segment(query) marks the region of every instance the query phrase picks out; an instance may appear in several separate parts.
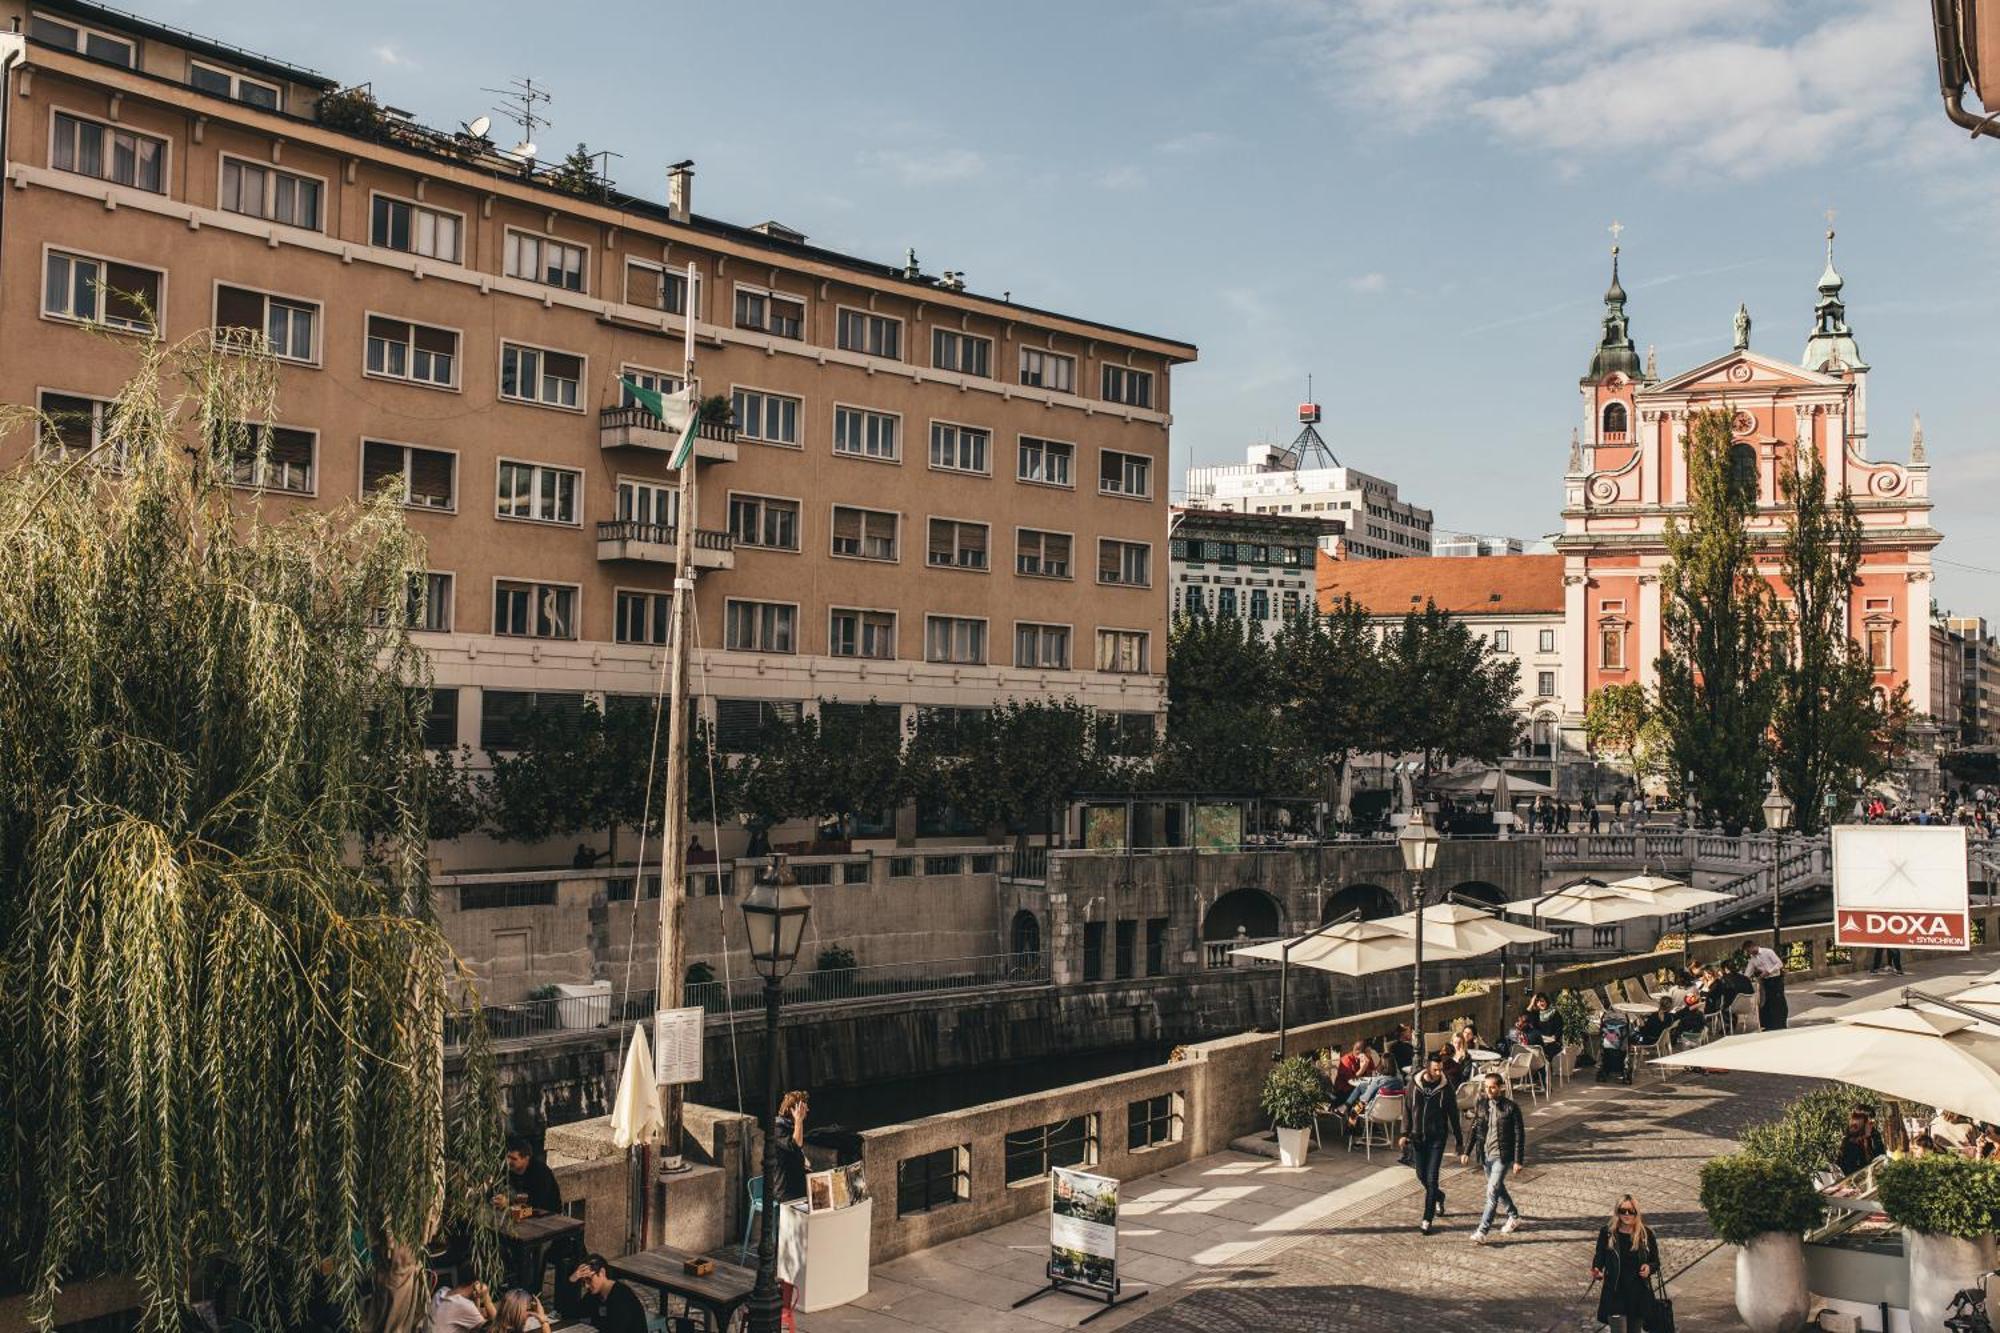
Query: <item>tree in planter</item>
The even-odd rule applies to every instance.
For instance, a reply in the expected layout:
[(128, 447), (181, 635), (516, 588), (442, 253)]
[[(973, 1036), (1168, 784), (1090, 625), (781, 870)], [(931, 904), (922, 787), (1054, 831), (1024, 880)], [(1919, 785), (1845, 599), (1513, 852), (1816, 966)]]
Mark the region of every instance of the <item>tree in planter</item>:
[(1906, 1229), (1912, 1328), (1943, 1328), (1946, 1308), (1956, 1291), (1981, 1284), (1983, 1274), (1994, 1267), (1996, 1227), (2000, 1227), (2000, 1163), (1942, 1153), (1916, 1158), (1892, 1159), (1876, 1167), (1875, 1180), (1878, 1196), (1887, 1218)]
[[(446, 1092), (442, 1034), (464, 979), (434, 918), (426, 869), (427, 781), (417, 692), (427, 684), (424, 655), (380, 608), (397, 605), (427, 561), (399, 506), (379, 498), (300, 512), (234, 490), (238, 460), (258, 461), (276, 411), (277, 369), (267, 356), (217, 353), (206, 329), (182, 344), (124, 343), (138, 365), (108, 414), (120, 468), (49, 445), (0, 479), (0, 735), (0, 1032), (0, 1252), (28, 1294), (30, 1326), (50, 1328), (60, 1288), (105, 1273), (131, 1277), (145, 1333), (177, 1331), (193, 1274), (227, 1264), (245, 1323), (296, 1328), (321, 1296), (344, 1326), (358, 1325), (366, 1270), (355, 1236), (399, 1282), (414, 1283), (420, 1249), (443, 1223), (468, 1226), (494, 1181), (500, 1119), (482, 1027), (476, 1023), (458, 1091)], [(0, 425), (35, 431), (47, 423), (17, 413)], [(358, 864), (350, 849), (365, 836), (373, 864)], [(479, 1255), (497, 1278), (489, 1233)]]
[(1745, 1129), (1740, 1137), (1743, 1152), (1756, 1157), (1790, 1164), (1811, 1174), (1827, 1169), (1837, 1156), (1851, 1107), (1876, 1101), (1875, 1093), (1846, 1084), (1829, 1084), (1815, 1088), (1789, 1101), (1775, 1121)]
[(1712, 1159), (1702, 1166), (1699, 1199), (1718, 1238), (1741, 1247), (1736, 1257), (1735, 1299), (1739, 1314), (1754, 1333), (1774, 1333), (1803, 1327), (1810, 1306), (1802, 1234), (1823, 1222), (1826, 1207), (1808, 1172), (1793, 1164), (1741, 1153)]
[(1390, 750), (1420, 754), (1425, 775), (1439, 764), (1470, 758), (1492, 763), (1512, 752), (1520, 740), (1521, 722), (1516, 706), (1519, 689), (1519, 662), (1499, 654), (1462, 621), (1427, 603), (1423, 612), (1408, 612), (1400, 628), (1386, 639), (1381, 649), (1382, 732)]
[(591, 151), (585, 143), (579, 142), (573, 150), (547, 174), (546, 181), (557, 188), (586, 199), (603, 200), (609, 198), (610, 182), (599, 168), (599, 155)]
[(1815, 449), (1805, 449), (1781, 481), (1789, 511), (1781, 549), (1783, 580), (1792, 600), (1775, 622), (1772, 715), (1773, 767), (1780, 787), (1793, 804), (1797, 831), (1812, 836), (1826, 825), (1828, 795), (1839, 797), (1886, 772), (1908, 726), (1911, 711), (1906, 684), (1890, 696), (1878, 696), (1869, 655), (1849, 634), (1849, 615), (1861, 565), (1862, 526), (1852, 496), (1846, 488), (1829, 497), (1825, 464)]
[[(1260, 1106), (1270, 1117), (1275, 1128), (1282, 1131), (1304, 1131), (1313, 1127), (1315, 1110), (1325, 1098), (1325, 1086), (1312, 1059), (1302, 1054), (1278, 1060), (1267, 1074), (1260, 1097)], [(1285, 1150), (1281, 1134), (1281, 1153)]]
[(1695, 413), (1686, 433), (1689, 506), (1687, 520), (1669, 519), (1665, 537), (1669, 561), (1661, 574), (1663, 649), (1657, 661), (1657, 710), (1671, 741), (1671, 774), (1693, 776), (1693, 797), (1733, 835), (1755, 824), (1766, 789), (1765, 739), (1771, 716), (1772, 688), (1766, 627), (1772, 592), (1754, 562), (1754, 544), (1746, 525), (1756, 506), (1754, 475), (1734, 467), (1732, 413), (1724, 408)]

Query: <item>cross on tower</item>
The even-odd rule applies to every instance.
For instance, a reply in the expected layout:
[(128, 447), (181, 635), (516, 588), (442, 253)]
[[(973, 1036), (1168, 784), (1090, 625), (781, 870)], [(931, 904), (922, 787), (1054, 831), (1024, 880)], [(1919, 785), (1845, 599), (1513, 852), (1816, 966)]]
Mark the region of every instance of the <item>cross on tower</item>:
[(1614, 220), (1607, 229), (1613, 238), (1613, 247), (1614, 253), (1618, 248), (1619, 237), (1625, 228), (1621, 222)]

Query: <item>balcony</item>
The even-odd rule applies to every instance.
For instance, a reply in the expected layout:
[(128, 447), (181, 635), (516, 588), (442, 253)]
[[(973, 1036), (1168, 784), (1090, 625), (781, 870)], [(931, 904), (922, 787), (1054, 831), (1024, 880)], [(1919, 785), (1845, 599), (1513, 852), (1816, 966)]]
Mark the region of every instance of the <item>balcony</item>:
[[(636, 521), (622, 520), (597, 524), (597, 557), (600, 562), (631, 561), (670, 565), (675, 561), (678, 536), (675, 527)], [(696, 569), (734, 569), (733, 538), (728, 532), (697, 530), (694, 535), (693, 564)]]
[[(650, 450), (670, 456), (677, 442), (677, 435), (657, 416), (637, 405), (602, 408), (599, 417), (600, 446), (604, 449), (631, 448)], [(708, 422), (697, 425), (695, 454), (698, 459), (719, 462), (735, 462), (738, 456), (735, 428)]]

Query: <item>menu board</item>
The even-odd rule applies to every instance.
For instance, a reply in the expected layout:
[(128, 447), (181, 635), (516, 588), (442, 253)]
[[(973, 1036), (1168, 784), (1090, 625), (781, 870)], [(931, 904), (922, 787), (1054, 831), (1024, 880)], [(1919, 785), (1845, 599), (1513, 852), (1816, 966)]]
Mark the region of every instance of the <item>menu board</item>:
[(654, 1045), (656, 1082), (660, 1084), (694, 1084), (702, 1081), (705, 1025), (705, 1009), (696, 1007), (656, 1011)]
[(1052, 1173), (1050, 1278), (1054, 1281), (1112, 1293), (1117, 1290), (1116, 1267), (1118, 1180), (1057, 1166)]

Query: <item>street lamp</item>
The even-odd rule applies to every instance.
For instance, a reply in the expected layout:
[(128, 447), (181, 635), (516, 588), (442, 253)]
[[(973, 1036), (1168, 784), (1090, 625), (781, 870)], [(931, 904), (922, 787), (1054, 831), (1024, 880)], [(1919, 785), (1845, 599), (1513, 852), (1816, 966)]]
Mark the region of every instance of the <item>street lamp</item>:
[(1793, 804), (1783, 793), (1774, 775), (1771, 786), (1762, 804), (1762, 808), (1767, 828), (1775, 837), (1771, 872), (1772, 892), (1772, 948), (1783, 958), (1783, 948), (1781, 938), (1781, 865), (1784, 841), (1783, 834), (1790, 824), (1793, 812)]
[(781, 1333), (782, 1300), (776, 1274), (778, 1215), (777, 1117), (779, 1101), (779, 1020), (782, 984), (796, 961), (811, 903), (782, 857), (774, 857), (771, 865), (761, 873), (742, 907), (751, 960), (764, 980), (766, 1058), (762, 1218), (756, 1281), (748, 1306), (751, 1333)]
[(1424, 902), (1423, 877), (1434, 868), (1441, 839), (1421, 805), (1415, 805), (1398, 836), (1398, 844), (1405, 868), (1413, 877), (1414, 946), (1412, 1030), (1412, 1071), (1420, 1067), (1427, 1053), (1424, 1047), (1422, 1015), (1423, 994)]

